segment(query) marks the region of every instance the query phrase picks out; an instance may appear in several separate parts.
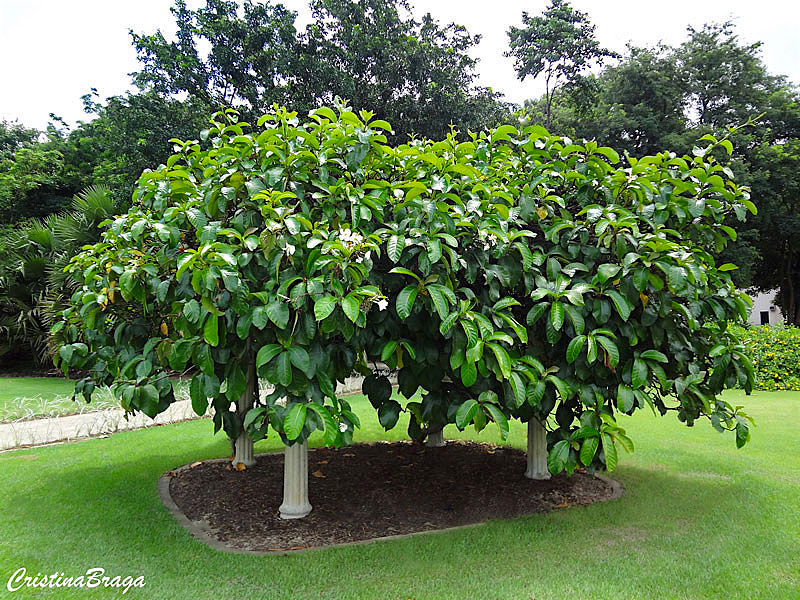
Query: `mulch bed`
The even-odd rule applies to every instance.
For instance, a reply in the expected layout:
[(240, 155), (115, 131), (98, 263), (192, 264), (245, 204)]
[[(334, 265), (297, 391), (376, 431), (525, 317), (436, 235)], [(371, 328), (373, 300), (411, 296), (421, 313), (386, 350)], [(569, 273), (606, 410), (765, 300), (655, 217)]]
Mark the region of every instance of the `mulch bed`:
[(282, 501), (283, 453), (258, 456), (256, 465), (242, 472), (231, 470), (228, 462), (205, 462), (171, 473), (170, 496), (181, 511), (227, 547), (252, 551), (294, 550), (439, 529), (482, 522), (494, 518), (508, 518), (609, 499), (614, 491), (608, 483), (580, 471), (569, 478), (562, 474), (544, 482), (525, 479), (526, 456), (519, 450), (487, 444), (449, 440), (444, 448), (429, 448), (407, 442), (359, 444), (338, 449), (320, 448), (309, 451), (309, 495), (313, 510), (305, 519), (281, 520), (277, 511)]

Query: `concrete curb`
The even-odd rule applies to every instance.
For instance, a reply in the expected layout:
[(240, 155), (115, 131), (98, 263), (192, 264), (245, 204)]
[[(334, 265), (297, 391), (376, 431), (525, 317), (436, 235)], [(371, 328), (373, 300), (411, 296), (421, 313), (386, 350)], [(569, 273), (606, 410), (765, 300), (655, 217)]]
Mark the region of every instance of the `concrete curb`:
[[(203, 464), (225, 462), (230, 461), (227, 457), (200, 461), (181, 466), (167, 472), (160, 477), (158, 483), (158, 491), (162, 502), (170, 514), (174, 516), (180, 525), (190, 533), (196, 539), (219, 551), (234, 554), (240, 554), (260, 556), (275, 555), (286, 555), (351, 546), (358, 546), (375, 543), (416, 537), (424, 535), (446, 533), (485, 525), (488, 521), (473, 523), (452, 527), (379, 537), (363, 540), (318, 546), (294, 550), (250, 550), (229, 545), (217, 539), (213, 534), (213, 530), (204, 522), (191, 521), (172, 500), (169, 489), (171, 480), (182, 472)], [(605, 502), (618, 499), (623, 495), (625, 488), (621, 483), (604, 475), (595, 473), (594, 476), (610, 486), (612, 491), (610, 497), (596, 502)], [(283, 451), (256, 454), (256, 457), (269, 456), (283, 453)]]

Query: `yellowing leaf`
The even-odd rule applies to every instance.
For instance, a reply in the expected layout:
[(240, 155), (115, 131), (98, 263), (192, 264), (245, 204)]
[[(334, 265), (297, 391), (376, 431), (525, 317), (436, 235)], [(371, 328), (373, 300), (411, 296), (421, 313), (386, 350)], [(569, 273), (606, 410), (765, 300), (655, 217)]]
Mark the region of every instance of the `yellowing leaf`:
[(545, 218), (548, 214), (547, 209), (543, 207), (540, 207), (536, 209), (536, 214), (539, 216), (540, 220)]
[(246, 470), (246, 465), (242, 462), (237, 462), (235, 465), (236, 472), (237, 471), (242, 471)]
[(312, 473), (312, 475), (316, 478), (323, 478), (327, 477), (320, 471), (322, 470), (318, 470)]
[(645, 306), (646, 307), (649, 300), (649, 297), (643, 293), (641, 291), (639, 295), (641, 301), (644, 307)]
[(167, 324), (163, 321), (160, 326), (160, 330), (163, 335), (166, 336), (169, 334), (169, 330)]

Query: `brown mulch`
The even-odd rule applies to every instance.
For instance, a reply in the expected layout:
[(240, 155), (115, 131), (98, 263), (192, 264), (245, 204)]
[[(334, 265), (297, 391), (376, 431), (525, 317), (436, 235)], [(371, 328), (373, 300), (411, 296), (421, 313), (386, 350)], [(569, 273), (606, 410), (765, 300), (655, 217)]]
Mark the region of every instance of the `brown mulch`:
[(546, 481), (535, 481), (525, 478), (526, 456), (519, 450), (491, 445), (450, 440), (443, 448), (429, 448), (406, 442), (360, 444), (336, 449), (322, 448), (309, 450), (309, 495), (313, 510), (306, 518), (292, 520), (280, 520), (278, 509), (282, 501), (283, 455), (279, 454), (258, 456), (256, 465), (240, 472), (230, 469), (228, 462), (196, 463), (193, 467), (173, 473), (169, 490), (173, 501), (190, 520), (201, 523), (220, 542), (230, 547), (254, 551), (297, 549), (365, 540), (374, 538), (472, 524), (495, 518), (507, 518), (574, 505), (585, 505), (612, 497), (611, 485), (580, 471), (569, 478), (562, 474)]

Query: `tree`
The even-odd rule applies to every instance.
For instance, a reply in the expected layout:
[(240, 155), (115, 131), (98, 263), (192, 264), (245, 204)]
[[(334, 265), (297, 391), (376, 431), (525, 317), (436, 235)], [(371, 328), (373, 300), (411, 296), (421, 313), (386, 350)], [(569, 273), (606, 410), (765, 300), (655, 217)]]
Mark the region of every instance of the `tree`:
[[(730, 140), (707, 137), (693, 158), (664, 153), (620, 164), (618, 153), (595, 143), (573, 144), (534, 125), (521, 132), (508, 125), (459, 141), (453, 133), (440, 141), (416, 141), (396, 147), (386, 143), (391, 124), (341, 105), (313, 110), (303, 123), (294, 112), (276, 108), (249, 130), (232, 110), (216, 114), (208, 131), (209, 149), (190, 139), (161, 167), (140, 177), (132, 209), (112, 222), (99, 242), (75, 257), (69, 271), (84, 283), (51, 331), (63, 338), (57, 361), (88, 374), (74, 388), (89, 400), (96, 385), (110, 385), (125, 410), (154, 416), (175, 401), (169, 370), (191, 374), (190, 395), (198, 415), (213, 405), (215, 431), (223, 429), (235, 444), (237, 469), (252, 461), (252, 442), (275, 430), (286, 445), (283, 517), (294, 518), (308, 514), (306, 440), (313, 431), (322, 430), (326, 444), (348, 444), (359, 422), (346, 400), (336, 396), (336, 383), (356, 371), (383, 427), (393, 429), (403, 411), (410, 415), (409, 436), (419, 441), (448, 423), (480, 429), (494, 421), (505, 438), (513, 417), (529, 423), (531, 478), (584, 467), (614, 470), (619, 446), (632, 451), (633, 444), (614, 417), (646, 406), (690, 424), (706, 416), (717, 430), (734, 430), (738, 447), (749, 439), (748, 417), (718, 396), (725, 387), (753, 388), (753, 368), (728, 324), (746, 321), (750, 305), (728, 276), (732, 265), (717, 263), (714, 256), (736, 232), (724, 224), (727, 215), (755, 208), (714, 157), (715, 149), (731, 152)], [(389, 380), (369, 366), (380, 360), (397, 372), (399, 396), (393, 396)], [(267, 378), (274, 388), (264, 397), (257, 395), (256, 376)]]
[(43, 220), (29, 220), (0, 237), (0, 355), (19, 360), (33, 359), (38, 364), (46, 363), (54, 352), (49, 333), (50, 327), (69, 302), (70, 297), (76, 288), (76, 282), (64, 273), (64, 269), (80, 248), (99, 239), (99, 224), (113, 215), (116, 207), (108, 188), (94, 187), (85, 190), (73, 199), (71, 210), (49, 216)]
[(744, 46), (740, 43), (732, 22), (728, 21), (720, 24), (706, 24), (700, 31), (688, 26), (689, 37), (677, 50), (678, 67), (684, 75), (688, 97), (689, 114), (695, 124), (714, 127), (718, 129), (743, 123), (759, 114), (758, 107), (765, 107), (771, 90), (777, 80), (769, 75), (759, 56), (760, 42)]
[(311, 95), (319, 101), (331, 103), (336, 96), (347, 98), (355, 109), (375, 108), (377, 116), (393, 123), (397, 141), (405, 141), (411, 133), (438, 140), (448, 134), (451, 123), (460, 131), (477, 130), (498, 123), (506, 106), (499, 101), (499, 94), (475, 85), (477, 60), (469, 56), (469, 51), (480, 42), (480, 35), (472, 35), (462, 26), (451, 23), (441, 27), (428, 12), (419, 22), (411, 17), (411, 6), (404, 0), (358, 0), (312, 0), (310, 4), (314, 21), (306, 30), (305, 39), (308, 54), (317, 57), (319, 78)]
[(541, 16), (532, 17), (526, 12), (522, 13), (523, 27), (511, 27), (508, 31), (510, 49), (505, 55), (514, 58), (518, 78), (522, 81), (529, 76), (536, 77), (543, 73), (545, 78), (545, 126), (550, 129), (552, 104), (555, 91), (565, 82), (577, 80), (580, 74), (593, 64), (602, 64), (605, 58), (617, 58), (617, 53), (600, 46), (594, 36), (594, 28), (585, 12), (574, 10), (566, 0), (552, 0)]
[[(180, 0), (172, 10), (177, 25), (176, 42), (168, 42), (160, 32), (152, 35), (131, 34), (143, 68), (133, 76), (139, 87), (170, 95), (185, 93), (211, 110), (230, 105), (236, 107), (247, 121), (255, 119), (274, 103), (289, 105), (302, 113), (322, 104), (331, 104), (336, 97), (347, 98), (355, 109), (376, 107), (380, 118), (394, 122), (397, 130), (386, 134), (404, 142), (410, 133), (436, 139), (448, 133), (451, 122), (461, 130), (476, 130), (499, 121), (507, 107), (491, 89), (475, 86), (475, 61), (468, 52), (481, 39), (457, 24), (441, 26), (427, 13), (420, 22), (409, 16), (411, 9), (406, 0), (312, 0), (310, 4), (313, 19), (304, 32), (295, 30), (295, 14), (280, 4), (245, 2), (240, 16), (237, 3), (209, 0), (204, 7), (192, 11)], [(199, 49), (204, 45), (211, 47), (207, 55)]]
[[(235, 1), (207, 0), (205, 6), (194, 10), (189, 9), (183, 0), (177, 0), (171, 10), (177, 27), (175, 42), (168, 42), (160, 30), (151, 35), (129, 32), (143, 69), (134, 74), (134, 82), (142, 89), (152, 89), (164, 97), (185, 93), (191, 98), (204, 104), (207, 109), (215, 110), (228, 106), (240, 107), (248, 117), (260, 114), (275, 102), (283, 103), (301, 100), (292, 91), (303, 84), (295, 77), (296, 63), (302, 57), (293, 20), (297, 15), (280, 4), (246, 1), (242, 6), (243, 15), (239, 16), (239, 4)], [(211, 47), (206, 57), (201, 49), (205, 45)]]

